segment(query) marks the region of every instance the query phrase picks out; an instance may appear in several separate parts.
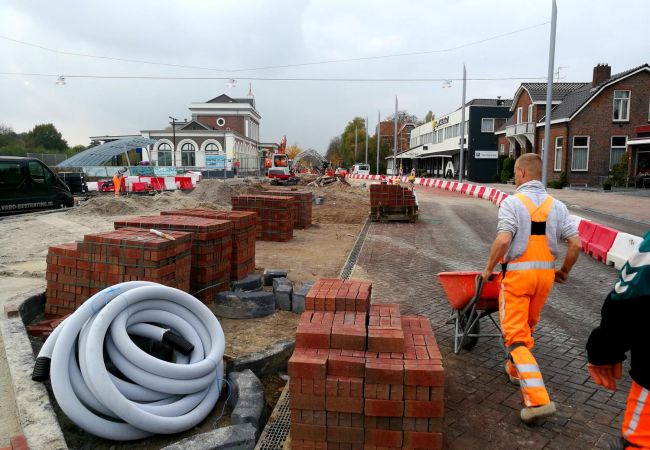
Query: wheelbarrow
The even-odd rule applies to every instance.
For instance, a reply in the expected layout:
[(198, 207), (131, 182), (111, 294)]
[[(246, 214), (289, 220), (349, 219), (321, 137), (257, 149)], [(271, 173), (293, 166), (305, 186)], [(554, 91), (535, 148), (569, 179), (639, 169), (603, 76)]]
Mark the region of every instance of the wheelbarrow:
[(437, 274), (438, 279), (443, 288), (452, 309), (450, 319), (445, 323), (454, 324), (454, 353), (459, 354), (461, 349), (470, 350), (477, 344), (479, 337), (495, 337), (502, 338), (501, 333), (480, 333), (480, 320), (486, 317), (493, 323), (497, 330), (501, 329), (492, 314), (498, 311), (498, 284), (497, 279), (498, 273), (494, 273), (489, 281), (484, 282), (480, 272), (442, 272)]

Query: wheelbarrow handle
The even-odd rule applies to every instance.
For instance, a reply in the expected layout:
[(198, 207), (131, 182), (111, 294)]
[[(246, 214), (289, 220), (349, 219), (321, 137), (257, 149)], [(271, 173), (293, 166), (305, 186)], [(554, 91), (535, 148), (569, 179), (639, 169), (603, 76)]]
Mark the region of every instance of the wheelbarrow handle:
[(466, 314), (470, 310), (479, 299), (481, 295), (484, 284), (484, 280), (482, 274), (478, 273), (475, 279), (475, 291), (474, 295), (463, 309), (461, 313)]

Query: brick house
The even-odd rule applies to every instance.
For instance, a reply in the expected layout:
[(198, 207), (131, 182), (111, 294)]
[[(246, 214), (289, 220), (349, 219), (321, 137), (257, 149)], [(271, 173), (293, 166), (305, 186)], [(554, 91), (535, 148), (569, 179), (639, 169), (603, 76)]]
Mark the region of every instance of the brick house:
[[(639, 176), (646, 167), (650, 177), (650, 140), (645, 135), (644, 127), (650, 121), (650, 66), (645, 64), (611, 76), (611, 67), (606, 64), (594, 66), (592, 82), (582, 83), (554, 83), (552, 97), (550, 154), (548, 158), (547, 177), (548, 181), (558, 179), (562, 172), (566, 172), (568, 182), (577, 184), (600, 185), (604, 177), (608, 176), (613, 165), (619, 162), (628, 149), (630, 158), (629, 176)], [(515, 94), (511, 109), (512, 117), (496, 132), (500, 154), (509, 154), (515, 158), (524, 153), (536, 152), (542, 156), (546, 98), (546, 83), (522, 83)]]
[[(410, 138), (411, 132), (416, 126), (416, 124), (410, 123), (398, 123), (398, 131), (397, 135), (398, 143), (398, 153), (409, 149), (410, 145)], [(394, 121), (382, 121), (380, 124), (380, 134), (381, 144), (387, 144), (392, 151), (394, 143), (394, 132), (395, 126)]]
[(209, 168), (223, 169), (225, 163), (230, 171), (235, 161), (239, 162), (240, 173), (258, 171), (260, 167), (259, 142), (259, 129), (261, 117), (255, 107), (254, 98), (232, 98), (223, 94), (204, 103), (192, 103), (189, 109), (191, 113), (191, 120), (176, 122), (173, 129), (141, 131), (142, 136), (158, 140), (151, 151), (151, 159), (154, 165), (165, 166)]

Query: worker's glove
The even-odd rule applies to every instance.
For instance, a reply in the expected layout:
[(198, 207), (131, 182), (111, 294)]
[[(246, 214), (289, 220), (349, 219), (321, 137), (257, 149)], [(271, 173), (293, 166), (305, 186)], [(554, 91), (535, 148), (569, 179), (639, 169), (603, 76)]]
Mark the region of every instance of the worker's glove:
[(620, 379), (622, 375), (622, 362), (609, 365), (594, 365), (590, 363), (588, 365), (588, 370), (594, 382), (599, 385), (611, 390), (616, 390), (616, 380)]

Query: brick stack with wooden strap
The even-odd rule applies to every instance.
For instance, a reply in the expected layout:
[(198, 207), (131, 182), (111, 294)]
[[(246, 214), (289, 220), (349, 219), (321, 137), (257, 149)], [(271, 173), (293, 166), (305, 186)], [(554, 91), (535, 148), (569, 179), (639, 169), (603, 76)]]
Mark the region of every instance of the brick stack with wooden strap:
[(267, 191), (266, 192), (270, 195), (274, 195), (288, 196), (293, 198), (293, 206), (294, 228), (301, 229), (305, 229), (310, 227), (312, 223), (312, 211), (313, 195), (310, 191), (305, 191), (278, 189), (272, 189)]
[(230, 269), (232, 249), (232, 223), (228, 221), (196, 217), (167, 215), (169, 216), (143, 216), (115, 221), (115, 228), (132, 227), (147, 229), (156, 229), (164, 232), (170, 230), (190, 232), (192, 236), (192, 262), (189, 292), (197, 298), (205, 303), (213, 301), (217, 293), (229, 290)]
[(291, 240), (293, 236), (293, 229), (292, 198), (284, 196), (268, 195), (241, 195), (231, 197), (232, 207), (233, 211), (252, 211), (257, 213), (257, 239), (265, 241), (274, 241), (285, 242)]
[(63, 316), (75, 311), (85, 300), (107, 287), (126, 281), (142, 280), (155, 282), (185, 291), (189, 290), (190, 280), (192, 235), (186, 232), (168, 232), (176, 239), (170, 240), (160, 237), (145, 230), (130, 228), (123, 228), (119, 230), (86, 235), (83, 242), (64, 244), (48, 247), (46, 280), (47, 279), (45, 313), (54, 316)]
[(232, 245), (231, 268), (230, 278), (235, 280), (239, 280), (254, 272), (255, 268), (256, 217), (257, 213), (249, 211), (226, 211), (203, 209), (180, 209), (182, 210), (168, 211), (161, 212), (161, 215), (182, 215), (212, 219), (227, 220), (232, 222)]
[(292, 422), (291, 427), (291, 445), (293, 449), (437, 449), (442, 448), (442, 430), (444, 375), (440, 353), (428, 319), (418, 316), (401, 316), (398, 305), (384, 304), (370, 305), (371, 285), (367, 282), (320, 279), (306, 296), (306, 312), (302, 314), (296, 336), (296, 348), (289, 362)]

